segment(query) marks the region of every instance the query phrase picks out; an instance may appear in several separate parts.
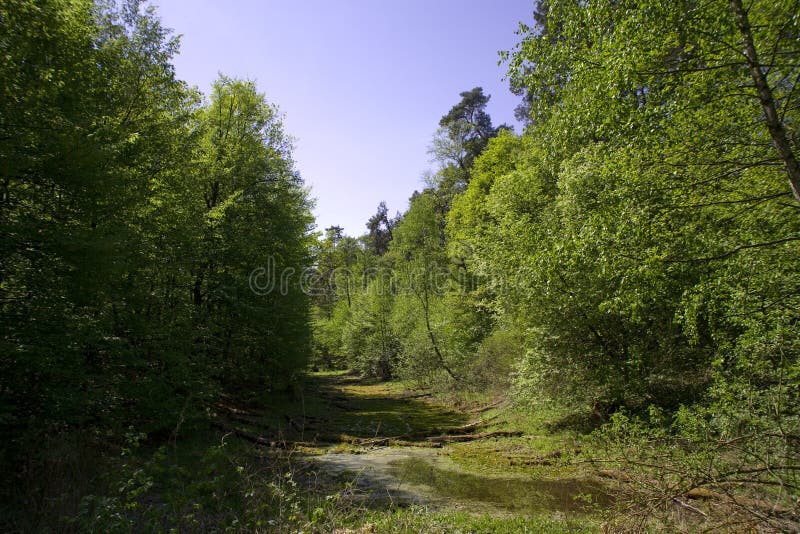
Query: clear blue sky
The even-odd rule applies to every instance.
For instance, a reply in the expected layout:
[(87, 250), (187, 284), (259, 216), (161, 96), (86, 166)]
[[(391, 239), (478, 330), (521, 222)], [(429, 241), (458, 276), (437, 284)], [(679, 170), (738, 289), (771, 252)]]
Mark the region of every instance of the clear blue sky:
[(426, 150), (442, 116), (459, 100), (459, 92), (481, 85), (492, 97), (488, 109), (495, 123), (516, 124), (512, 112), (518, 101), (503, 80), (504, 67), (498, 66), (498, 51), (511, 49), (516, 43), (518, 22), (532, 23), (533, 0), (154, 0), (163, 24), (182, 36), (181, 53), (174, 60), (178, 76), (207, 93), (218, 73), (255, 80), (261, 92), (285, 114), (285, 129), (296, 139), (295, 160), (315, 199), (318, 230), (337, 223), (350, 235), (360, 235), (379, 202), (385, 199), (391, 214), (407, 209), (408, 199), (415, 189), (422, 189), (421, 174), (432, 167)]

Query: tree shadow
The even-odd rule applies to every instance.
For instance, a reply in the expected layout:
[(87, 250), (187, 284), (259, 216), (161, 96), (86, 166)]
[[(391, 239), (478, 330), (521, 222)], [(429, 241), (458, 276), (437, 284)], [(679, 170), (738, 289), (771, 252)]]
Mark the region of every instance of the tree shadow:
[(379, 381), (347, 378), (346, 380), (326, 377), (319, 382), (319, 394), (325, 405), (325, 414), (321, 422), (322, 429), (333, 433), (360, 439), (405, 436), (410, 438), (414, 435), (426, 432), (430, 434), (466, 424), (469, 419), (467, 415), (417, 398), (406, 398), (383, 387)]
[(573, 431), (582, 434), (588, 434), (599, 428), (608, 421), (608, 418), (588, 411), (571, 413), (546, 424), (545, 428), (548, 432), (555, 433), (563, 431)]

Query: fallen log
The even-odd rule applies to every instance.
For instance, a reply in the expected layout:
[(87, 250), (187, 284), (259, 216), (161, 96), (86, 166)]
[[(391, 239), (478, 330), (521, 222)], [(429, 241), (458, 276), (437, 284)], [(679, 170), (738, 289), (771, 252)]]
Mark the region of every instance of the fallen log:
[(475, 414), (482, 413), (490, 410), (494, 408), (500, 407), (506, 403), (508, 399), (501, 399), (486, 406), (484, 406), (473, 409), (466, 413)]
[(313, 446), (312, 442), (288, 441), (277, 439), (271, 440), (264, 437), (253, 434), (224, 422), (214, 421), (212, 426), (250, 442), (260, 446), (278, 449), (291, 449), (297, 446)]
[(488, 424), (488, 422), (483, 420), (479, 420), (474, 422), (457, 427), (451, 428), (452, 429), (447, 429), (442, 433), (455, 432), (463, 432), (473, 430), (479, 428)]
[(393, 396), (369, 396), (363, 397), (363, 400), (368, 401), (397, 401), (410, 400), (428, 397), (432, 397), (432, 393), (418, 393), (414, 394), (403, 395)]
[[(540, 466), (553, 465), (559, 462), (565, 454), (565, 452), (559, 449), (539, 456), (506, 456), (509, 460), (510, 465), (521, 465)], [(577, 448), (570, 451), (566, 451), (566, 454), (576, 455), (581, 453), (581, 448)]]
[(444, 443), (457, 442), (464, 442), (482, 439), (501, 437), (517, 437), (523, 434), (521, 431), (492, 431), (488, 432), (475, 434), (448, 435), (427, 437), (427, 441)]
[(212, 423), (212, 427), (218, 428), (226, 432), (234, 434), (236, 436), (256, 444), (263, 446), (274, 447), (276, 442), (250, 433), (238, 428), (223, 422), (216, 421)]
[(404, 400), (420, 398), (428, 397), (432, 396), (432, 394), (428, 392), (424, 393), (422, 393), (403, 395), (404, 396), (395, 397), (395, 399), (400, 400)]
[(690, 489), (686, 494), (686, 497), (697, 500), (712, 500), (720, 502), (731, 502), (739, 506), (746, 508), (753, 508), (766, 513), (782, 515), (790, 514), (794, 511), (786, 507), (761, 500), (740, 496), (725, 494), (704, 488), (699, 487)]
[(438, 442), (442, 443), (449, 442), (470, 441), (474, 439), (481, 439), (491, 437), (498, 437), (509, 436), (514, 437), (522, 435), (522, 432), (516, 431), (495, 431), (478, 434), (467, 433), (489, 424), (487, 420), (480, 420), (457, 427), (443, 428), (434, 428), (421, 431), (410, 432), (400, 435), (379, 437), (364, 439), (358, 439), (354, 440), (354, 444), (362, 446), (381, 445), (391, 442), (414, 440), (425, 440), (429, 442)]
[(392, 437), (386, 437), (364, 440), (359, 440), (354, 443), (360, 446), (364, 446), (381, 445), (386, 444), (390, 441), (402, 439), (402, 436), (394, 436)]

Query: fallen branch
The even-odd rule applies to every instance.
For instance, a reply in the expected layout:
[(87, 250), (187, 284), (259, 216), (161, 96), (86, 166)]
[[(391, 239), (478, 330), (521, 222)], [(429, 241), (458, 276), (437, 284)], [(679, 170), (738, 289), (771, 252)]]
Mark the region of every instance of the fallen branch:
[[(511, 465), (537, 465), (541, 466), (546, 465), (552, 465), (559, 462), (564, 454), (563, 450), (559, 449), (540, 456), (505, 456), (508, 458)], [(581, 448), (577, 448), (567, 452), (567, 454), (577, 455), (581, 453)]]
[(678, 498), (674, 496), (673, 501), (679, 505), (687, 509), (704, 517), (708, 518), (707, 514), (701, 510), (693, 506), (692, 506)]
[(220, 429), (226, 432), (234, 434), (236, 436), (256, 444), (269, 447), (275, 447), (275, 441), (271, 441), (265, 438), (250, 433), (223, 422), (217, 421), (212, 422), (212, 426)]
[[(793, 510), (777, 504), (773, 504), (766, 501), (746, 497), (730, 495), (725, 494), (702, 487), (694, 487), (683, 493), (686, 498), (697, 500), (707, 500), (725, 503), (731, 503), (742, 507), (755, 509), (773, 515), (783, 515), (792, 514)], [(621, 482), (630, 483), (637, 482), (637, 480), (626, 473), (621, 471), (611, 470), (598, 470), (597, 474), (606, 478), (610, 478)], [(694, 509), (688, 505), (678, 500), (680, 495), (672, 497), (672, 500), (685, 507)], [(653, 488), (659, 485), (658, 481), (650, 480), (644, 481)], [(701, 513), (699, 510), (693, 510)]]
[(766, 513), (783, 515), (792, 513), (791, 509), (775, 504), (770, 503), (766, 501), (750, 498), (725, 494), (710, 490), (706, 488), (692, 488), (685, 494), (689, 498), (699, 500), (708, 500), (733, 502), (735, 504), (744, 507), (754, 508)]
[(502, 405), (506, 403), (508, 399), (501, 399), (497, 401), (485, 406), (479, 407), (475, 409), (469, 411), (468, 413), (472, 414), (476, 414), (485, 412)]
[(279, 449), (292, 449), (293, 447), (301, 445), (306, 446), (311, 446), (314, 444), (307, 442), (300, 442), (280, 440), (271, 440), (248, 432), (221, 421), (214, 421), (212, 426), (234, 435), (240, 438), (260, 446)]
[(431, 393), (419, 393), (415, 394), (411, 394), (392, 398), (398, 400), (404, 400), (420, 398), (429, 397), (431, 396)]
[(429, 441), (434, 442), (450, 443), (451, 442), (464, 442), (482, 439), (498, 437), (517, 437), (522, 435), (522, 431), (492, 431), (490, 432), (475, 434), (450, 435), (436, 436), (425, 438)]
[(381, 445), (386, 444), (390, 441), (402, 439), (402, 436), (395, 436), (393, 437), (387, 437), (365, 440), (360, 440), (355, 443), (358, 445), (362, 446)]
[(466, 424), (461, 426), (447, 429), (441, 433), (458, 432), (464, 432), (476, 429), (487, 425), (489, 421), (483, 420), (479, 420), (474, 422)]

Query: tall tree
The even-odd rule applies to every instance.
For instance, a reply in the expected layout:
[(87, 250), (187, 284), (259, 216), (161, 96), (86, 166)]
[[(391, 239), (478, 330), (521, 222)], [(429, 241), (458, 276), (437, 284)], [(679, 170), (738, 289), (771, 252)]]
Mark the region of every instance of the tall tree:
[(498, 128), (493, 127), (491, 118), (485, 109), (490, 99), (490, 95), (484, 95), (482, 87), (476, 87), (471, 90), (460, 93), (461, 101), (455, 105), (440, 120), (438, 129), (429, 148), (429, 153), (440, 166), (439, 170), (429, 178), (430, 186), (437, 193), (443, 214), (448, 210), (453, 196), (464, 190), (470, 178), (470, 170), (476, 157), (485, 149), (489, 140), (497, 135), (500, 130), (511, 128), (504, 125)]
[(400, 288), (410, 295), (415, 303), (414, 309), (419, 320), (416, 326), (422, 330), (428, 342), (428, 350), (415, 356), (420, 359), (426, 354), (431, 356), (434, 363), (433, 367), (444, 370), (452, 379), (459, 380), (451, 365), (451, 359), (445, 354), (439, 330), (434, 323), (434, 309), (440, 301), (448, 280), (447, 259), (444, 249), (444, 240), (441, 217), (438, 211), (435, 198), (430, 192), (412, 196), (411, 205), (402, 222), (396, 229), (392, 250), (397, 262), (396, 277)]
[[(3, 50), (0, 72), (0, 333), (0, 429), (11, 438), (2, 444), (3, 467), (27, 454), (34, 466), (43, 434), (67, 433), (113, 441), (132, 429), (163, 436), (186, 418), (201, 418), (222, 388), (237, 392), (242, 382), (262, 388), (284, 383), (304, 365), (309, 346), (308, 305), (296, 278), (269, 295), (248, 284), (254, 271), (275, 261), (298, 271), (309, 264), (310, 201), (290, 158), (290, 145), (277, 112), (249, 82), (223, 78), (216, 84), (209, 106), (201, 107), (199, 95), (175, 78), (171, 59), (179, 43), (139, 1), (103, 3), (87, 0), (35, 2), (16, 0), (0, 4), (0, 40)], [(4, 498), (13, 481), (0, 486)]]
[(473, 160), (483, 150), (490, 139), (497, 135), (498, 129), (493, 126), (491, 118), (486, 111), (486, 107), (490, 99), (490, 95), (484, 95), (482, 87), (476, 87), (469, 91), (465, 91), (460, 94), (462, 100), (452, 107), (450, 111), (440, 119), (439, 126), (431, 151), (435, 158), (445, 164), (451, 163), (456, 165), (460, 170), (465, 171), (471, 168)]
[(367, 237), (369, 245), (372, 250), (376, 255), (381, 256), (385, 254), (389, 249), (389, 245), (392, 240), (392, 232), (398, 218), (390, 219), (388, 215), (388, 209), (385, 202), (382, 200), (378, 206), (376, 214), (371, 217), (366, 224), (368, 231)]

